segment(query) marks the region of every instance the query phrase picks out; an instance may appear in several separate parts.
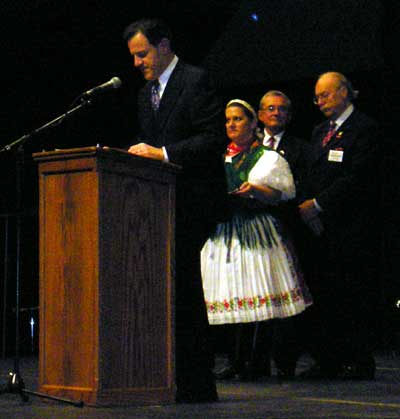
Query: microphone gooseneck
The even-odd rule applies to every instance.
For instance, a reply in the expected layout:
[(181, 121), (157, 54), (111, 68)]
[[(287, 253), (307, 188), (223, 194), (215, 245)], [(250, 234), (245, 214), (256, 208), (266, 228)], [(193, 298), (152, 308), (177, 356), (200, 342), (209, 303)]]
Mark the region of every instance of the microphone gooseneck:
[(82, 96), (89, 97), (90, 97), (97, 94), (107, 90), (116, 89), (120, 87), (122, 83), (119, 77), (113, 77), (112, 79), (83, 93)]

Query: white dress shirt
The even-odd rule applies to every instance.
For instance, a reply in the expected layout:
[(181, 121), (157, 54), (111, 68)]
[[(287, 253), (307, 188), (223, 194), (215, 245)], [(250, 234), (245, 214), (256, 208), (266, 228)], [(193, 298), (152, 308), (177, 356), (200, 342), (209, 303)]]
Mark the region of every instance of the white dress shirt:
[[(174, 56), (170, 63), (158, 79), (160, 87), (159, 88), (159, 93), (160, 101), (162, 97), (170, 77), (178, 62), (178, 58), (175, 54)], [(167, 152), (164, 145), (162, 148), (164, 156), (164, 161), (168, 162), (169, 160)]]
[[(273, 149), (276, 151), (282, 138), (284, 133), (284, 131), (282, 131), (274, 135), (273, 136), (274, 140), (275, 138), (275, 143)], [(268, 130), (264, 129), (264, 134), (263, 145), (265, 146), (269, 146), (269, 144), (268, 144), (271, 137), (273, 137), (266, 131)]]

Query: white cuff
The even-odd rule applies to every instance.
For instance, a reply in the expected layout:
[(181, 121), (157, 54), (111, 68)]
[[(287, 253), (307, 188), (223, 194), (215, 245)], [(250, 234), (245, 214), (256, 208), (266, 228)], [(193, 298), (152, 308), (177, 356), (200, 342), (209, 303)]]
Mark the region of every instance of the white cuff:
[(164, 157), (163, 161), (165, 162), (169, 162), (169, 160), (167, 152), (165, 146), (163, 146), (162, 149), (164, 156)]
[(318, 212), (322, 212), (323, 210), (322, 208), (318, 203), (314, 197), (313, 201), (314, 205)]

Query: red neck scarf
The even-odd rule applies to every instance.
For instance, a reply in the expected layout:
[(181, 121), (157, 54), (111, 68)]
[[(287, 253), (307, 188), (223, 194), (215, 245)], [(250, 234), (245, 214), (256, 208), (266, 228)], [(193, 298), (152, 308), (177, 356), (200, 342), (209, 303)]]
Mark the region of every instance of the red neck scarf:
[(232, 142), (227, 146), (226, 155), (227, 156), (231, 157), (249, 149), (250, 147), (249, 145), (245, 146), (240, 146), (233, 142)]

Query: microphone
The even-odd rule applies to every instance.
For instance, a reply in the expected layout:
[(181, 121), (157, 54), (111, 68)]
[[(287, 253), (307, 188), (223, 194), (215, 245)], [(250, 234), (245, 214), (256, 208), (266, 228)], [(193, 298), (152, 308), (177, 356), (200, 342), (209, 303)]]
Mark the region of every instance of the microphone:
[(119, 77), (113, 77), (112, 79), (83, 93), (82, 96), (90, 97), (99, 93), (112, 89), (116, 89), (120, 87), (122, 83)]

